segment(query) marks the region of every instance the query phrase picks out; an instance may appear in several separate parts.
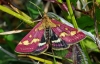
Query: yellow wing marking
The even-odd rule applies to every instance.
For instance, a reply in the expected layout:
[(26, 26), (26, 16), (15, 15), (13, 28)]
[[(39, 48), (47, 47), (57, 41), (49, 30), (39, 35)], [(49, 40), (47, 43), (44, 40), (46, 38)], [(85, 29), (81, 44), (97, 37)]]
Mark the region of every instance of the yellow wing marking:
[(23, 45), (27, 45), (38, 42), (41, 40), (37, 38), (35, 38), (30, 42), (27, 40), (26, 40), (21, 43), (22, 42), (18, 43), (21, 44), (23, 43)]
[(59, 37), (64, 37), (68, 35), (66, 32), (61, 32), (63, 33), (60, 33)]
[(31, 41), (31, 45), (33, 43), (39, 42), (41, 40), (37, 38), (35, 38)]
[(65, 28), (65, 30), (68, 30), (68, 28)]
[(71, 31), (71, 36), (75, 35), (76, 33), (76, 31)]
[(28, 37), (31, 38), (33, 36), (31, 35)]
[(20, 46), (22, 43), (23, 42), (19, 42)]
[(23, 43), (23, 45), (29, 45), (30, 44), (28, 40), (25, 40)]

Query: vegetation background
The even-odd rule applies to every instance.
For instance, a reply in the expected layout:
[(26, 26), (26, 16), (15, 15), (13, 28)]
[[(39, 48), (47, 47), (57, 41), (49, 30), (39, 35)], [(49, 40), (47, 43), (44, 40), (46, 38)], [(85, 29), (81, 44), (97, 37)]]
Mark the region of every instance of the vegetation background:
[[(100, 64), (100, 27), (100, 0), (0, 0), (0, 64), (22, 64), (20, 63), (27, 64), (62, 64), (60, 63), (65, 64)], [(36, 22), (33, 21), (37, 21), (41, 19), (41, 17), (40, 13), (44, 11), (46, 8), (48, 9), (48, 12), (53, 12), (53, 13), (62, 17), (69, 22), (72, 23), (75, 28), (80, 28), (88, 33), (86, 38), (77, 45), (75, 45), (76, 48), (73, 52), (72, 50), (73, 46), (71, 49), (71, 53), (72, 53), (70, 56), (70, 49), (62, 51), (54, 51), (55, 55), (55, 56), (52, 55), (48, 53), (44, 54), (42, 55), (44, 56), (38, 55), (40, 56), (26, 55), (22, 55), (22, 56), (16, 53), (15, 52), (14, 50), (16, 46), (23, 37), (36, 25)], [(50, 3), (49, 7), (47, 7), (49, 1)], [(92, 34), (92, 36), (90, 35), (89, 37), (89, 34)], [(75, 57), (71, 57), (74, 55), (75, 55)], [(92, 38), (90, 37), (95, 36)], [(73, 14), (73, 16), (70, 15)], [(20, 57), (17, 56), (19, 55)], [(93, 39), (94, 37), (94, 41)], [(44, 57), (45, 55), (45, 59)]]

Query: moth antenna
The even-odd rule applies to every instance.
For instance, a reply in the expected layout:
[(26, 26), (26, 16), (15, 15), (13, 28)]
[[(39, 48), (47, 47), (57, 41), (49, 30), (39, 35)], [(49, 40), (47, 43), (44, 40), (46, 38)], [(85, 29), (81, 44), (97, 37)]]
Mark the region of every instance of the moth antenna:
[(52, 3), (51, 2), (51, 7), (53, 12), (56, 14), (57, 14), (57, 13)]
[(37, 8), (40, 15), (42, 18), (42, 13), (39, 11), (42, 10), (41, 8), (34, 3), (30, 1), (29, 2), (35, 6), (37, 7), (35, 8)]
[(15, 28), (14, 29), (14, 30), (18, 29), (24, 22), (22, 22)]
[(44, 9), (44, 13), (47, 13), (50, 5), (50, 2), (47, 2)]

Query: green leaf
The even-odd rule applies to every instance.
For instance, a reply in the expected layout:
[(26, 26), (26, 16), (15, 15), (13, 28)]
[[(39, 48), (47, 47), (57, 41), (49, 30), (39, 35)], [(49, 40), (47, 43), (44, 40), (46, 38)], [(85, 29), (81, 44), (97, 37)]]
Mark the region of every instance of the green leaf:
[(62, 0), (57, 0), (57, 2), (62, 3)]
[(0, 28), (0, 33), (3, 32), (4, 32), (4, 30)]
[(90, 27), (88, 28), (93, 27), (94, 23), (93, 19), (88, 16), (81, 16), (81, 17), (76, 19), (79, 27), (81, 28), (85, 28)]
[(84, 41), (86, 47), (89, 52), (93, 52), (92, 51), (96, 52), (100, 52), (95, 42), (88, 38), (87, 37)]
[(11, 41), (14, 40), (14, 36), (12, 35), (7, 35), (4, 37), (7, 43), (12, 50), (12, 52), (15, 48), (15, 44)]
[(7, 40), (11, 41), (14, 40), (14, 36), (12, 34), (7, 36)]
[(9, 8), (5, 7), (7, 6), (0, 5), (0, 10), (9, 14), (15, 16), (15, 17), (20, 19), (23, 20), (23, 21), (31, 26), (35, 25), (34, 24), (31, 19), (25, 17), (28, 16), (24, 14), (25, 16), (24, 18), (24, 16), (20, 14), (15, 12)]
[(100, 5), (100, 0), (96, 0), (96, 3), (97, 1)]
[(2, 60), (0, 60), (0, 64), (2, 64)]
[(95, 15), (96, 16), (96, 20), (100, 22), (100, 10), (97, 6), (96, 8)]
[(64, 50), (56, 51), (55, 49), (54, 54), (61, 57), (65, 57), (65, 56), (68, 52), (68, 50)]
[(70, 0), (71, 4), (72, 2), (75, 7), (76, 5), (77, 0)]
[[(36, 19), (40, 14), (43, 9), (43, 3), (41, 1), (37, 0), (28, 0), (28, 3), (27, 1), (26, 6), (30, 16), (34, 19)], [(34, 3), (36, 5), (31, 4)], [(41, 9), (40, 10), (40, 8), (41, 8)]]

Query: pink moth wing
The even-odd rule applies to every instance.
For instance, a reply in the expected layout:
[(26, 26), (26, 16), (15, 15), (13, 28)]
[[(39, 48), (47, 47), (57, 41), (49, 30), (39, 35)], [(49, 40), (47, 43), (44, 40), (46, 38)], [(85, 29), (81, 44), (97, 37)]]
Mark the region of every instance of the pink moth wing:
[(64, 24), (56, 20), (52, 19), (51, 21), (55, 24), (56, 24), (57, 27), (53, 27), (52, 29), (58, 37), (65, 41), (66, 41), (67, 44), (72, 44), (76, 43), (85, 38), (85, 34), (83, 32), (79, 31), (78, 30), (74, 28)]
[(50, 44), (52, 44), (52, 49), (57, 50), (61, 50), (69, 48), (70, 44), (73, 44), (78, 42), (84, 38), (85, 38), (85, 34), (74, 28), (64, 24), (54, 19), (51, 19), (45, 14), (41, 22), (38, 23), (25, 37), (20, 41), (15, 50), (16, 52), (21, 53), (26, 53), (39, 54), (47, 50), (49, 46), (49, 44), (46, 39), (47, 38), (45, 32), (46, 34), (46, 29), (50, 30), (49, 34), (51, 35), (47, 37), (50, 37)]
[[(40, 30), (36, 30), (36, 28), (38, 28), (41, 24), (43, 22), (39, 22), (26, 36), (22, 39), (16, 47), (15, 51), (18, 53), (31, 53), (35, 51), (37, 50), (35, 49), (37, 49), (39, 44), (41, 41), (41, 39), (44, 33), (44, 29)], [(43, 47), (43, 48), (47, 48), (48, 45), (44, 46)]]

